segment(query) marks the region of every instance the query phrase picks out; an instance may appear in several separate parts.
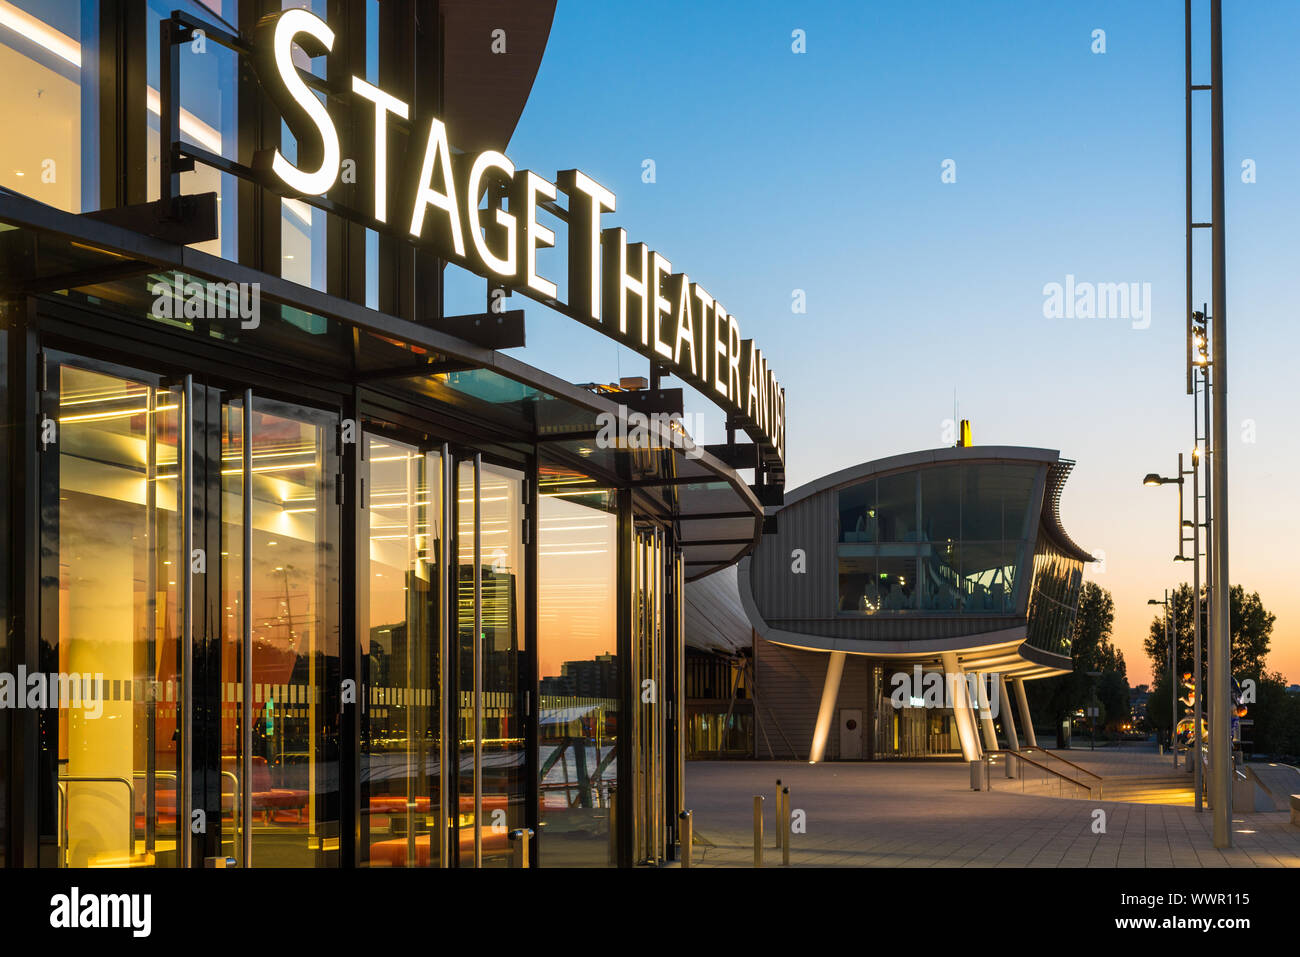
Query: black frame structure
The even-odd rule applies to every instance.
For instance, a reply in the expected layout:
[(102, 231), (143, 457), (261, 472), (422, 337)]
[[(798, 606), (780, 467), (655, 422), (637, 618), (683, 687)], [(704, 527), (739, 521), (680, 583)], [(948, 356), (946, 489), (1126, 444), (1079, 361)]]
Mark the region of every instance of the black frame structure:
[[(197, 160), (229, 173), (252, 167), (254, 154), (280, 145), (282, 123), (253, 76), (239, 71), (237, 163), (194, 146), (161, 150), (159, 196), (149, 196), (145, 13), (141, 4), (98, 0), (98, 208), (78, 215), (0, 187), (0, 399), (4, 406), (5, 496), (0, 509), (0, 608), (7, 626), (0, 661), (7, 670), (58, 670), (47, 622), (58, 614), (39, 572), (49, 555), (51, 446), (41, 430), (58, 417), (51, 371), (66, 355), (183, 387), (184, 468), (194, 473), (186, 491), (184, 554), (222, 537), (221, 409), (238, 410), (247, 431), (257, 402), (301, 405), (339, 426), (323, 440), (329, 535), (338, 574), (326, 590), (339, 634), (337, 666), (322, 677), (331, 702), (323, 712), (337, 752), (339, 787), (322, 815), (337, 827), (322, 834), (316, 863), (366, 867), (363, 636), (366, 628), (367, 431), (440, 453), (444, 480), (438, 618), (441, 755), (440, 864), (468, 867), (480, 862), (478, 830), (469, 857), (449, 797), (464, 793), (453, 695), (463, 693), (456, 610), (466, 599), (460, 574), (450, 572), (459, 554), (456, 474), (464, 463), (513, 469), (522, 476), (523, 607), (517, 610), (522, 647), (514, 705), (523, 722), (526, 787), (519, 826), (533, 833), (532, 864), (546, 863), (547, 843), (538, 825), (538, 476), (543, 461), (569, 468), (616, 492), (619, 707), (631, 720), (619, 730), (611, 864), (658, 863), (673, 857), (682, 801), (682, 590), (684, 582), (734, 563), (753, 548), (764, 527), (763, 501), (781, 493), (759, 467), (755, 490), (733, 468), (749, 467), (735, 442), (706, 452), (660, 421), (651, 423), (651, 447), (594, 448), (599, 416), (626, 417), (628, 406), (654, 412), (663, 392), (596, 394), (505, 355), (498, 349), (522, 343), (523, 315), (446, 317), (442, 301), (444, 262), (382, 234), (377, 239), (378, 308), (368, 308), (366, 224), (334, 215), (328, 200), (313, 204), (326, 215), (324, 289), (282, 278), (279, 195), (243, 177), (224, 198), (237, 204), (234, 259), (194, 248), (215, 236), (219, 210), (214, 195), (185, 195), (181, 175)], [(177, 726), (190, 786), (178, 789), (178, 821), (206, 811), (207, 826), (178, 842), (176, 864), (193, 866), (248, 854), (223, 831), (222, 618), (228, 598), (213, 574), (186, 578), (182, 705)], [(5, 714), (5, 859), (7, 866), (61, 865), (61, 814), (51, 747), (38, 712), (19, 710)], [(444, 108), (444, 53), (456, 39), (437, 0), (400, 0), (378, 6), (382, 80), (431, 111)], [(179, 144), (180, 86), (173, 44), (192, 41), (195, 29), (236, 51), (247, 45), (240, 32), (195, 3), (161, 21), (160, 142)], [(169, 280), (259, 289), (261, 324), (251, 330), (233, 315), (164, 323), (147, 311), (159, 284)], [(321, 3), (346, 38), (336, 53), (365, 73), (366, 4)], [(254, 814), (246, 735), (239, 815), (247, 823)], [(280, 8), (263, 0), (238, 0), (240, 25)], [(346, 147), (364, 142), (369, 123), (361, 115), (340, 130)], [(247, 684), (252, 626), (245, 617), (241, 658)], [(477, 537), (472, 605), (476, 624), (481, 612)], [(643, 710), (643, 675), (658, 683), (653, 707)], [(239, 704), (245, 736), (252, 724), (251, 690)], [(236, 468), (251, 477), (250, 441)], [(243, 528), (251, 528), (250, 493), (244, 495)], [(240, 574), (251, 579), (247, 544)], [(357, 688), (353, 705), (341, 689)]]

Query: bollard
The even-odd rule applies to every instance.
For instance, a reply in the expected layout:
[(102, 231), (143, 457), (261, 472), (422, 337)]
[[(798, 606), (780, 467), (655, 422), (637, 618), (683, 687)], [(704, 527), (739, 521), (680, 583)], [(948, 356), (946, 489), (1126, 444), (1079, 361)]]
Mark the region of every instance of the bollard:
[(616, 794), (614, 786), (610, 785), (607, 790), (606, 800), (607, 818), (609, 834), (608, 859), (610, 866), (618, 866), (618, 854), (616, 808), (615, 798)]
[(782, 790), (782, 818), (778, 825), (782, 835), (782, 866), (788, 867), (790, 862), (791, 826), (791, 816), (789, 798), (789, 788), (785, 786)]
[(693, 826), (692, 813), (689, 809), (679, 813), (679, 834), (681, 845), (681, 867), (688, 870), (691, 866), (693, 838)]
[(970, 770), (970, 783), (971, 789), (977, 791), (984, 790), (984, 763), (982, 759), (974, 759), (969, 762)]
[(519, 868), (530, 868), (529, 851), (529, 845), (534, 833), (531, 828), (522, 828), (511, 831), (508, 836), (509, 840), (514, 844), (513, 866)]
[(775, 806), (776, 824), (774, 837), (775, 841), (774, 845), (774, 849), (779, 851), (782, 846), (782, 830), (779, 825), (781, 810), (781, 794), (782, 784), (781, 779), (777, 779), (775, 790)]
[(763, 814), (764, 798), (760, 795), (756, 795), (753, 800), (754, 852), (754, 867), (760, 869), (763, 865)]

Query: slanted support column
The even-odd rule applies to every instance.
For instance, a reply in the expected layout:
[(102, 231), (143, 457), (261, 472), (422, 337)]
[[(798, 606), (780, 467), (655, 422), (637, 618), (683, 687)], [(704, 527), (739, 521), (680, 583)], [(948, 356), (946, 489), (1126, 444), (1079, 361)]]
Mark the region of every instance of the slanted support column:
[(945, 653), (941, 656), (946, 686), (952, 689), (952, 702), (964, 759), (968, 761), (977, 760), (982, 756), (974, 717), (971, 712), (968, 690), (964, 675), (959, 667), (955, 653)]
[(1023, 730), (1027, 746), (1032, 747), (1037, 747), (1036, 738), (1025, 691), (1023, 678), (1014, 678), (1013, 682)]
[(1019, 751), (1020, 747), (1019, 739), (1013, 716), (1013, 710), (1005, 676), (999, 674), (1000, 692), (999, 711), (1002, 716), (1010, 750)]
[[(998, 750), (997, 737), (992, 718), (991, 704), (989, 699), (987, 678), (985, 674), (977, 672), (973, 675), (976, 688), (976, 700), (978, 707), (979, 721), (986, 750), (991, 751)], [(967, 682), (969, 688), (970, 677)]]
[(823, 760), (843, 672), (846, 656), (846, 652), (830, 652), (825, 681), (812, 741), (809, 758), (809, 764), (819, 763)]

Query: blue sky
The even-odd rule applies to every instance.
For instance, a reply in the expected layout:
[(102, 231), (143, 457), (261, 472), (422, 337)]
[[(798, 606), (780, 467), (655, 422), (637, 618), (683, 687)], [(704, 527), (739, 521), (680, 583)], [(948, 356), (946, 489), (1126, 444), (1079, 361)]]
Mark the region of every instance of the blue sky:
[[(939, 444), (956, 398), (978, 444), (1045, 445), (1079, 461), (1062, 505), (1066, 527), (1084, 547), (1106, 554), (1090, 575), (1116, 595), (1118, 635), (1135, 681), (1147, 678), (1140, 642), (1151, 616), (1144, 602), (1187, 574), (1169, 560), (1176, 547), (1175, 493), (1140, 487), (1146, 471), (1172, 472), (1177, 451), (1191, 449), (1191, 400), (1183, 394), (1183, 4), (1174, 0), (1064, 4), (1037, 2), (606, 3), (560, 0), (549, 45), (509, 153), (516, 164), (547, 175), (576, 165), (618, 194), (618, 211), (605, 219), (667, 256), (719, 298), (766, 352), (787, 392), (788, 472), (791, 486), (857, 462)], [(1292, 314), (1300, 297), (1300, 190), (1300, 4), (1276, 2), (1225, 3), (1225, 81), (1233, 573), (1279, 615), (1271, 664), (1300, 681), (1299, 603), (1287, 573), (1286, 547), (1300, 532), (1294, 509), (1277, 507), (1300, 460), (1287, 434), (1300, 407), (1289, 388), (1300, 339)], [(528, 302), (529, 344), (521, 357), (576, 382), (645, 373), (645, 360)], [(1079, 281), (1151, 283), (1152, 322), (1145, 330), (1119, 319), (1045, 319), (1042, 287), (1069, 274)], [(1209, 94), (1198, 95), (1197, 219), (1209, 219)], [(1208, 82), (1208, 1), (1198, 0), (1197, 82)], [(1198, 243), (1197, 300), (1210, 297), (1208, 242)], [(466, 291), (466, 312), (482, 308), (481, 282)], [(790, 311), (794, 289), (806, 290), (807, 314)], [(1257, 182), (1241, 183), (1241, 161), (1256, 162)], [(791, 52), (793, 30), (805, 30), (807, 53)], [(956, 163), (956, 183), (940, 182), (945, 158)], [(1105, 30), (1106, 53), (1092, 53), (1093, 30)], [(642, 183), (643, 160), (655, 160), (656, 182)], [(722, 421), (702, 399), (687, 406)]]

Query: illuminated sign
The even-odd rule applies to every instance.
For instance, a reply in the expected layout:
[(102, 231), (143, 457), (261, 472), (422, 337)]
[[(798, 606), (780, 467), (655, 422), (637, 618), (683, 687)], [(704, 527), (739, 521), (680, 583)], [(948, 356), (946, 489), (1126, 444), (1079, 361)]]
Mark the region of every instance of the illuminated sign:
[[(741, 334), (739, 322), (718, 300), (658, 252), (628, 240), (624, 229), (602, 226), (602, 215), (616, 211), (616, 195), (578, 170), (561, 171), (553, 182), (530, 170), (520, 170), (501, 152), (490, 150), (471, 155), (453, 155), (446, 126), (437, 116), (411, 119), (409, 104), (354, 75), (349, 90), (373, 110), (373, 209), (367, 212), (331, 205), (334, 210), (432, 248), (439, 256), (585, 323), (624, 344), (691, 384), (728, 412), (753, 439), (784, 460), (785, 395), (760, 348)], [(292, 60), (295, 45), (309, 56), (328, 55), (336, 39), (329, 25), (308, 10), (296, 8), (270, 15), (258, 23), (255, 48), (258, 72), (298, 143), (296, 163), (276, 149), (257, 159), (266, 184), (285, 194), (321, 198), (338, 182), (342, 160), (338, 133), (326, 105), (310, 88)], [(557, 283), (538, 272), (537, 250), (556, 246), (557, 234), (538, 218), (544, 208), (566, 224), (566, 301), (560, 301)], [(390, 115), (411, 122), (412, 143), (420, 148), (418, 163), (405, 163), (397, 190), (390, 189), (387, 138)], [(555, 205), (562, 192), (568, 209)], [(396, 196), (401, 208), (388, 208)]]

